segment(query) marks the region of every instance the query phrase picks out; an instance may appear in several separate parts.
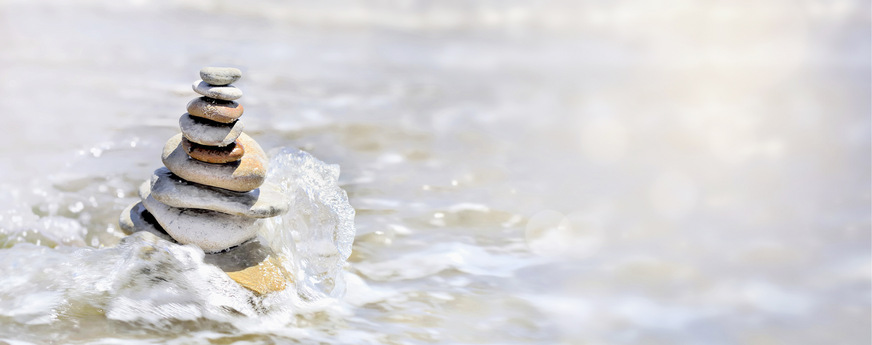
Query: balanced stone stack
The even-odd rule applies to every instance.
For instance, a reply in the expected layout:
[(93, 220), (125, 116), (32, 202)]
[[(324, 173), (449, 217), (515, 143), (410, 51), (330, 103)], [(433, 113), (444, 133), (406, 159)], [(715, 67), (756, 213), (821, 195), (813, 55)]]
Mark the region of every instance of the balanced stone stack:
[(121, 214), (120, 225), (125, 232), (148, 231), (166, 239), (171, 239), (183, 244), (194, 244), (208, 253), (227, 251), (256, 237), (263, 219), (280, 215), (288, 211), (288, 199), (277, 186), (265, 182), (268, 158), (257, 142), (243, 132), (243, 123), (239, 119), (243, 112), (243, 106), (234, 101), (242, 97), (242, 91), (231, 84), (241, 78), (241, 72), (234, 68), (205, 67), (199, 72), (202, 79), (194, 82), (193, 90), (202, 96), (191, 101), (187, 106), (187, 111), (179, 120), (181, 132), (168, 140), (163, 150), (162, 160), (165, 167), (156, 170), (150, 180), (142, 184), (139, 190), (141, 201), (131, 206)]

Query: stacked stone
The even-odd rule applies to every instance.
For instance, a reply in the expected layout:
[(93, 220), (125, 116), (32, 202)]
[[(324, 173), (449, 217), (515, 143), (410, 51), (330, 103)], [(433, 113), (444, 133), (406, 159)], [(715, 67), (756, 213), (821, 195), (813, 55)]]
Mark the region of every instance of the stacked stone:
[(241, 78), (241, 72), (234, 68), (205, 67), (199, 72), (202, 79), (194, 82), (193, 90), (203, 96), (193, 100), (187, 106), (187, 111), (179, 120), (181, 132), (168, 140), (163, 150), (162, 160), (165, 167), (156, 170), (150, 180), (143, 183), (139, 190), (141, 201), (129, 207), (121, 214), (120, 225), (125, 232), (148, 231), (165, 238), (170, 237), (181, 244), (193, 244), (210, 253), (223, 251), (243, 243), (255, 237), (263, 219), (280, 215), (288, 211), (288, 200), (276, 185), (264, 184), (267, 170), (268, 158), (257, 142), (243, 132), (243, 124), (239, 119), (243, 112), (243, 106), (234, 101), (242, 97), (242, 91), (231, 84)]

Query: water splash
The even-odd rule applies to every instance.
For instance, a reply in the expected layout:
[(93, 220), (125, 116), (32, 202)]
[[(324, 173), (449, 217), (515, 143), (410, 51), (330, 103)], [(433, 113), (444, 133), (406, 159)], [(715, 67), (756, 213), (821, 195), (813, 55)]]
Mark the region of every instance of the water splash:
[(312, 300), (328, 296), (339, 297), (344, 291), (344, 284), (339, 271), (350, 255), (355, 233), (354, 224), (355, 211), (349, 203), (346, 192), (338, 186), (339, 166), (325, 164), (304, 151), (289, 149), (279, 149), (271, 161), (267, 179), (281, 186), (282, 191), (291, 195), (290, 211), (283, 216), (270, 219), (262, 234), (267, 240), (271, 247), (279, 251), (287, 265), (288, 272), (295, 272), (297, 290), (303, 299)]
[[(333, 307), (344, 292), (343, 266), (350, 253), (354, 235), (354, 212), (345, 193), (338, 185), (339, 167), (323, 163), (307, 153), (294, 149), (275, 150), (267, 178), (291, 195), (291, 211), (284, 216), (271, 219), (259, 234), (282, 259), (286, 269), (294, 274), (294, 282), (284, 291), (260, 296), (238, 285), (216, 266), (204, 263), (204, 253), (198, 247), (173, 243), (144, 232), (125, 237), (117, 245), (106, 248), (87, 247), (83, 241), (40, 243), (23, 239), (0, 251), (0, 319), (7, 325), (0, 328), (0, 339), (12, 334), (14, 328), (34, 334), (41, 327), (53, 327), (60, 323), (80, 324), (97, 318), (126, 330), (149, 329), (168, 335), (191, 330), (229, 329), (262, 331), (266, 328), (282, 329), (295, 324), (297, 315), (317, 313)], [(15, 217), (0, 218), (2, 233), (18, 236), (36, 226), (68, 233), (82, 239), (82, 226), (50, 226), (36, 221), (40, 218), (33, 214), (31, 222)], [(67, 223), (78, 223), (72, 219), (54, 216)], [(53, 336), (67, 339), (65, 335), (60, 333)], [(32, 340), (46, 339), (35, 335)], [(63, 232), (52, 236), (63, 237)], [(64, 192), (54, 191), (62, 197)]]

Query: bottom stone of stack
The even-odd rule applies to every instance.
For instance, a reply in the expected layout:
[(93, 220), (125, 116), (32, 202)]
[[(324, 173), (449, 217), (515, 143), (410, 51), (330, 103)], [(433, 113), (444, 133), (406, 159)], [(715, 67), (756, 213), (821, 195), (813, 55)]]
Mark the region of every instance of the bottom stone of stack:
[[(292, 275), (284, 269), (279, 258), (273, 250), (261, 242), (259, 238), (255, 238), (222, 252), (205, 254), (204, 262), (216, 266), (226, 273), (230, 278), (242, 286), (258, 294), (264, 294), (284, 290), (292, 279)], [(164, 240), (175, 242), (161, 227), (140, 201), (129, 206), (122, 212), (119, 223), (123, 232), (128, 235), (141, 231), (150, 233)]]
[(220, 253), (206, 254), (204, 262), (214, 265), (222, 269), (232, 279), (241, 285), (259, 294), (284, 290), (292, 277), (288, 271), (283, 268), (277, 255), (267, 246), (262, 243), (259, 238), (255, 238), (229, 250)]
[(208, 210), (172, 207), (158, 201), (152, 197), (150, 183), (147, 181), (141, 185), (139, 192), (143, 205), (154, 217), (159, 225), (176, 241), (183, 244), (193, 244), (198, 246), (206, 252), (218, 252), (240, 244), (256, 236), (262, 224), (261, 219), (234, 215)]

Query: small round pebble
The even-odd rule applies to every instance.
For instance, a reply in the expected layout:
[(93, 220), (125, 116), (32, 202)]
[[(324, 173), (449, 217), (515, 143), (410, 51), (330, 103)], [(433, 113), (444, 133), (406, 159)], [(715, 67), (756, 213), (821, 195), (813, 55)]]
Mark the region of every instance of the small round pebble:
[(187, 110), (189, 114), (218, 122), (226, 123), (230, 123), (236, 120), (242, 115), (244, 110), (242, 105), (233, 101), (223, 101), (205, 97), (199, 97), (189, 102), (187, 106)]
[(221, 100), (232, 101), (240, 98), (244, 95), (241, 90), (232, 85), (218, 86), (211, 85), (201, 80), (193, 81), (192, 89), (199, 94), (207, 97)]
[(231, 84), (241, 78), (242, 74), (239, 69), (230, 67), (205, 67), (200, 70), (200, 76), (202, 80), (209, 84), (218, 86)]
[(194, 143), (183, 137), (182, 140), (182, 146), (185, 151), (190, 157), (203, 162), (210, 163), (227, 163), (240, 160), (243, 156), (244, 152), (244, 148), (238, 140), (231, 144), (223, 147), (202, 145)]

